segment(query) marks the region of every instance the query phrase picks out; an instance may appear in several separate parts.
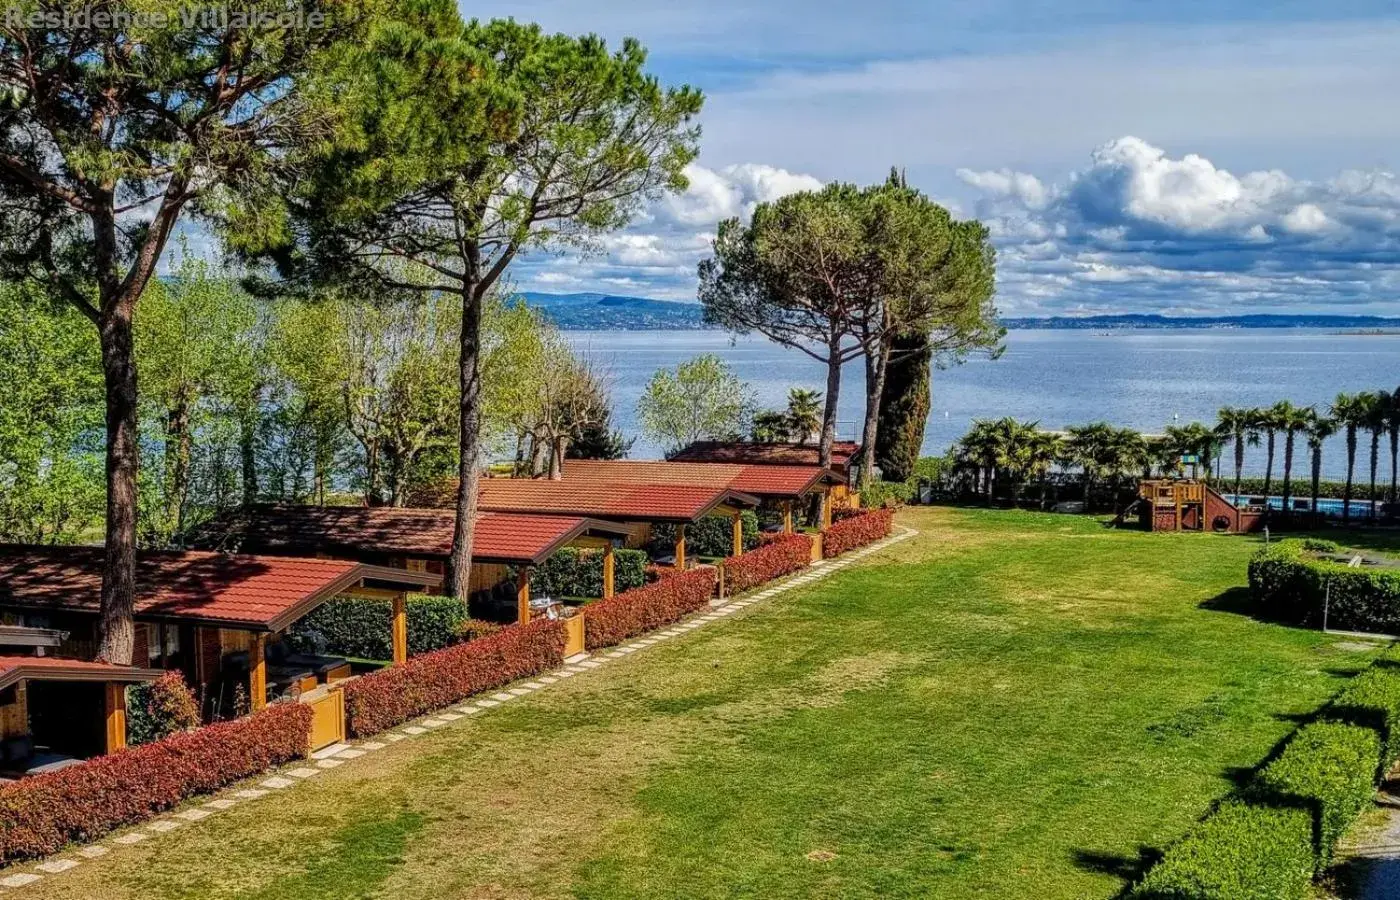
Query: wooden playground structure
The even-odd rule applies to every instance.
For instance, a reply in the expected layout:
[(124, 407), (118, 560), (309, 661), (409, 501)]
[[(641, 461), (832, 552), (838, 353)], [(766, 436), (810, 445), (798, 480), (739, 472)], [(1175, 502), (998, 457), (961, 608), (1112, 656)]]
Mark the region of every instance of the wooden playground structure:
[(1138, 499), (1120, 518), (1125, 519), (1136, 510), (1139, 526), (1149, 531), (1209, 531), (1221, 533), (1243, 533), (1256, 531), (1264, 525), (1264, 510), (1237, 507), (1208, 485), (1195, 479), (1177, 478), (1144, 480), (1139, 484)]

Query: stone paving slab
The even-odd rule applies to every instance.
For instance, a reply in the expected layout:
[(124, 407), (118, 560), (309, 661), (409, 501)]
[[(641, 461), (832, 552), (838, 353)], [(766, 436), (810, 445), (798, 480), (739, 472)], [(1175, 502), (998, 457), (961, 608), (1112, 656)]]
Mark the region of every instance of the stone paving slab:
[(386, 744), (375, 741), (367, 741), (359, 745), (362, 750), (371, 751), (376, 751), (384, 748)]
[(333, 758), (317, 761), (317, 766), (323, 769), (332, 769), (344, 764), (344, 760)]
[(310, 778), (320, 773), (316, 768), (299, 767), (285, 772), (290, 777), (301, 779)]
[(89, 859), (96, 859), (109, 853), (110, 849), (104, 845), (94, 844), (78, 848), (76, 852), (80, 855)]
[(142, 842), (150, 837), (149, 833), (138, 831), (134, 831), (119, 836), (113, 839), (113, 842), (125, 845), (130, 845)]
[(14, 888), (23, 887), (41, 880), (42, 876), (30, 873), (18, 873), (0, 878), (0, 886), (7, 888)]
[(174, 814), (179, 818), (189, 822), (199, 821), (213, 815), (211, 811), (204, 809), (197, 808), (179, 812)]
[(236, 805), (237, 801), (231, 798), (219, 798), (207, 803), (204, 808), (216, 811), (224, 811)]
[(182, 822), (171, 819), (164, 819), (151, 822), (147, 825), (148, 830), (158, 833), (167, 833), (181, 827)]
[(281, 789), (291, 786), (294, 782), (287, 778), (278, 776), (275, 776), (262, 782), (261, 787), (274, 790)]
[(35, 868), (47, 874), (58, 874), (77, 867), (79, 864), (77, 861), (69, 859), (54, 859), (37, 864)]
[(236, 792), (234, 796), (244, 799), (256, 799), (267, 795), (268, 791), (264, 789), (256, 788), (248, 788)]
[(403, 729), (402, 734), (409, 736), (417, 736), (426, 733), (427, 729), (417, 726), (409, 726)]

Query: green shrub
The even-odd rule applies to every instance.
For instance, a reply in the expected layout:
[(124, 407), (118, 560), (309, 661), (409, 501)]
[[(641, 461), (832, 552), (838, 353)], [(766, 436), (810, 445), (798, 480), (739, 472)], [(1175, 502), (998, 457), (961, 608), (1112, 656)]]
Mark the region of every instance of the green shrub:
[(1381, 748), (1379, 734), (1368, 728), (1326, 721), (1306, 725), (1296, 732), (1279, 757), (1264, 767), (1247, 788), (1247, 795), (1255, 802), (1303, 806), (1312, 812), (1314, 830), (1314, 849), (1320, 867), (1329, 859), (1337, 842), (1372, 799)]
[(191, 690), (179, 672), (168, 672), (156, 681), (133, 685), (127, 688), (127, 719), (128, 743), (133, 746), (154, 742), (176, 733), (193, 729), (201, 725), (198, 704)]
[[(366, 659), (385, 660), (392, 658), (392, 604), (387, 600), (357, 597), (339, 597), (325, 603), (294, 624), (287, 633), (293, 648), (302, 652), (319, 652)], [(461, 624), (467, 617), (464, 605), (454, 598), (411, 594), (406, 603), (409, 654), (416, 655), (443, 648), (457, 642)]]
[(1262, 549), (1250, 560), (1248, 576), (1253, 601), (1271, 615), (1300, 624), (1321, 624), (1325, 601), (1329, 627), (1387, 633), (1400, 629), (1400, 568), (1349, 568), (1344, 563), (1311, 557), (1310, 553), (1337, 553), (1340, 549), (1330, 541), (1306, 540), (1283, 540)]
[[(726, 516), (706, 516), (698, 522), (686, 526), (686, 546), (688, 556), (727, 558), (733, 554), (732, 518)], [(675, 525), (659, 524), (654, 527), (649, 548), (655, 556), (670, 555), (674, 548), (675, 538)], [(757, 514), (749, 509), (741, 513), (744, 550), (750, 550), (757, 546), (760, 539), (760, 531)]]
[(1327, 719), (1372, 729), (1380, 736), (1382, 751), (1378, 774), (1386, 772), (1400, 757), (1400, 670), (1389, 660), (1383, 660), (1350, 680), (1323, 713)]
[(878, 481), (861, 488), (861, 505), (866, 508), (877, 508), (886, 506), (907, 504), (915, 498), (917, 491), (917, 481), (912, 480), (905, 482), (896, 482)]
[[(576, 597), (597, 598), (602, 596), (603, 551), (599, 549), (583, 549), (566, 547), (559, 550), (531, 572), (531, 590), (533, 595), (555, 597)], [(648, 560), (647, 554), (640, 550), (619, 549), (614, 551), (614, 582), (617, 593), (645, 584), (645, 570)]]
[(1306, 896), (1314, 870), (1311, 816), (1299, 808), (1258, 806), (1232, 801), (1225, 803), (1167, 851), (1165, 855), (1130, 894), (1131, 900), (1292, 900)]

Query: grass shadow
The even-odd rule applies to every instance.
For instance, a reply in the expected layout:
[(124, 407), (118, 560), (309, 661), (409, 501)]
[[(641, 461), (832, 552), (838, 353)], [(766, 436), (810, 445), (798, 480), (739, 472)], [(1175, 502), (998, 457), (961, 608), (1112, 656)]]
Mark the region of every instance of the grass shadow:
[(1252, 597), (1249, 588), (1244, 586), (1234, 586), (1217, 595), (1206, 599), (1197, 604), (1199, 609), (1242, 616), (1264, 624), (1298, 627), (1297, 623), (1272, 613), (1255, 602)]
[(1142, 878), (1150, 868), (1162, 859), (1163, 851), (1159, 848), (1144, 845), (1139, 847), (1135, 856), (1096, 850), (1077, 849), (1070, 852), (1075, 865), (1084, 871), (1111, 876), (1123, 880), (1124, 885), (1114, 898), (1126, 897), (1132, 886)]

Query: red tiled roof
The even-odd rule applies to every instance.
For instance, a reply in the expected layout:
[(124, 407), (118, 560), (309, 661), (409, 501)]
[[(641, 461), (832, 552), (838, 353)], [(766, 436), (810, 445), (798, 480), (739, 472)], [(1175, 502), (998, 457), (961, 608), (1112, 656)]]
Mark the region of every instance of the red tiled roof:
[[(437, 583), (436, 576), (328, 559), (307, 559), (185, 551), (140, 553), (137, 560), (135, 613), (139, 618), (159, 620), (175, 619), (238, 628), (279, 631), (320, 603), (366, 580), (409, 588)], [(56, 609), (98, 612), (104, 550), (98, 547), (0, 545), (0, 606), (33, 609)]]
[(0, 690), (24, 679), (79, 681), (92, 681), (134, 683), (156, 680), (164, 673), (158, 670), (63, 658), (23, 656), (0, 656)]
[[(232, 549), (260, 553), (328, 554), (353, 557), (387, 555), (444, 558), (450, 555), (456, 514), (450, 510), (378, 507), (259, 506), (247, 511), (230, 512), (202, 526), (192, 538), (193, 545), (210, 549)], [(541, 562), (561, 546), (591, 531), (625, 538), (627, 531), (611, 524), (580, 517), (485, 512), (477, 518), (473, 540), (473, 560), (508, 564)]]
[(786, 498), (799, 498), (823, 480), (840, 481), (840, 477), (816, 465), (764, 465), (699, 462), (618, 460), (614, 461), (584, 460), (569, 460), (564, 463), (563, 479), (566, 483), (576, 478), (631, 484), (645, 483), (692, 484), (711, 486), (723, 486), (753, 495)]
[(727, 503), (743, 506), (756, 506), (757, 498), (720, 486), (713, 486), (535, 479), (485, 478), (480, 481), (479, 507), (483, 510), (579, 515), (613, 520), (691, 522), (703, 517), (720, 505)]
[[(703, 462), (766, 465), (817, 465), (820, 451), (815, 444), (807, 445), (787, 443), (698, 441), (691, 444), (670, 458), (678, 462)], [(847, 441), (837, 441), (833, 444), (831, 464), (834, 470), (842, 472), (859, 450), (858, 443)]]

